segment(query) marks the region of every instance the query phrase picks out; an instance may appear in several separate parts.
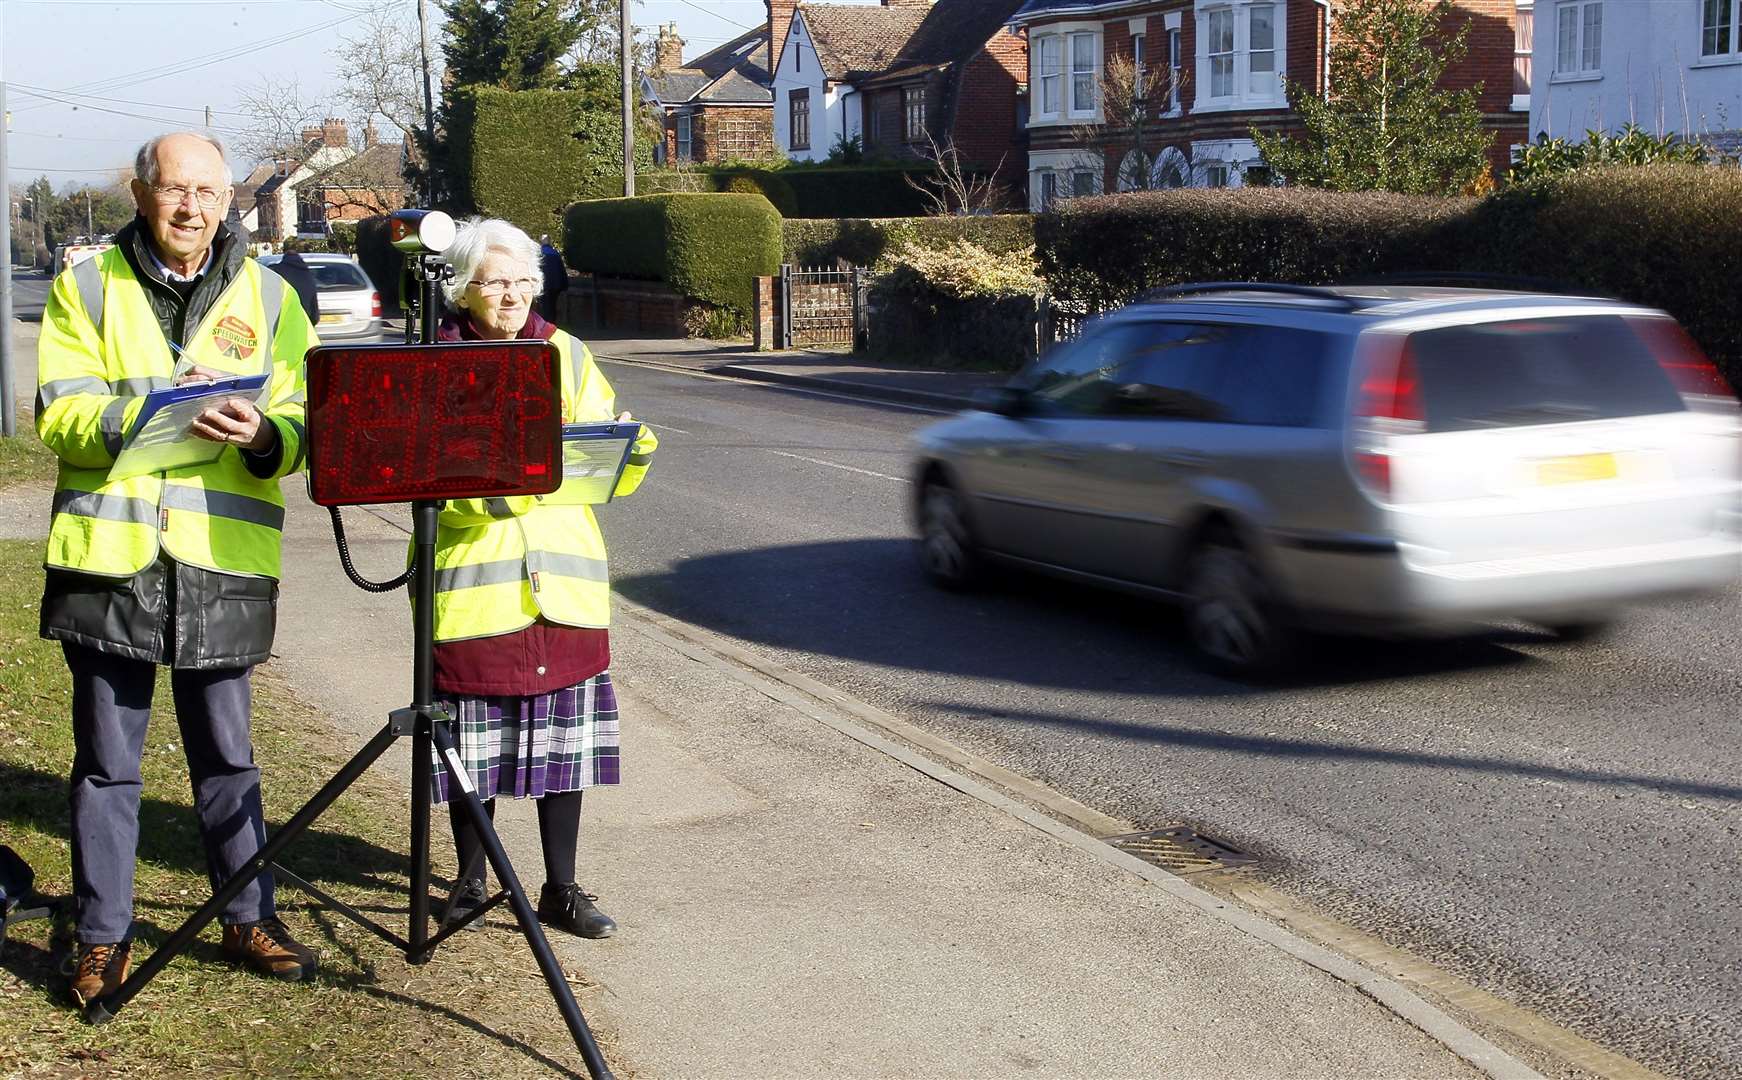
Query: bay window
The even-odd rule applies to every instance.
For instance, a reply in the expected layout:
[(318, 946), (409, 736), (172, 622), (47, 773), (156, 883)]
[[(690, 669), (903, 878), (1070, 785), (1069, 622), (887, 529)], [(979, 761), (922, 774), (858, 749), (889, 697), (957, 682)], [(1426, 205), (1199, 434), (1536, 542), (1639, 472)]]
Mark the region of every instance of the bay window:
[(1091, 33), (1075, 33), (1070, 35), (1071, 81), (1071, 111), (1073, 115), (1091, 114), (1095, 111), (1096, 71), (1096, 36)]
[(1034, 88), (1029, 120), (1030, 126), (1091, 118), (1097, 113), (1101, 68), (1099, 24), (1054, 24), (1030, 35), (1031, 84)]
[(1036, 112), (1038, 116), (1053, 117), (1060, 113), (1062, 72), (1062, 38), (1057, 35), (1046, 35), (1038, 39), (1037, 81), (1040, 87), (1039, 106)]
[(1288, 0), (1197, 0), (1195, 11), (1198, 43), (1195, 111), (1284, 107), (1286, 103), (1282, 75), (1286, 69), (1286, 17)]

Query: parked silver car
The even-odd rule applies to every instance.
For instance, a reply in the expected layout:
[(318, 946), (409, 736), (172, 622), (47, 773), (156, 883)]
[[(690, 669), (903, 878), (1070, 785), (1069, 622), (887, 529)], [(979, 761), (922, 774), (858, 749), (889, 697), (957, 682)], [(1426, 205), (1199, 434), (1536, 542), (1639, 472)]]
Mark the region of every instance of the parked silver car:
[(1354, 630), (1429, 628), (1516, 617), (1574, 637), (1596, 630), (1627, 600), (1725, 586), (1742, 571), (1742, 415), (1728, 386), (1678, 324), (1664, 313), (1608, 300), (1469, 289), (1204, 285), (1173, 288), (1097, 321), (963, 413), (919, 433), (915, 506), (924, 568), (942, 586), (963, 587), (990, 559), (1183, 601), (1193, 646), (1218, 669), (1254, 675), (1281, 662), (1294, 627)]
[[(382, 338), (382, 304), (379, 292), (358, 264), (350, 256), (328, 253), (303, 253), (302, 257), (315, 281), (319, 314), (317, 331), (323, 343), (331, 345), (379, 342)], [(280, 260), (280, 255), (265, 255), (259, 260), (262, 265), (271, 266)]]

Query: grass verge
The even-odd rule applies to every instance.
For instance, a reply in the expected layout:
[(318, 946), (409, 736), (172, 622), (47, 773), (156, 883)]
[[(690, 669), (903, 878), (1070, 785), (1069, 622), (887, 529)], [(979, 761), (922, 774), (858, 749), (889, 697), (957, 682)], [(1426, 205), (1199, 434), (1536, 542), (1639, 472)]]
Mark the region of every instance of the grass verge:
[[(239, 971), (221, 959), (214, 925), (110, 1023), (93, 1029), (71, 1006), (62, 969), (69, 931), (41, 919), (16, 926), (0, 956), (0, 1075), (138, 1077), (239, 1075), (377, 1077), (480, 1075), (519, 1077), (584, 1072), (530, 953), (511, 928), (512, 917), (494, 913), (487, 933), (457, 935), (430, 964), (414, 968), (388, 945), (280, 885), (278, 906), (295, 935), (324, 954), (320, 974), (312, 983), (284, 984)], [(66, 782), (72, 755), (69, 682), (58, 647), (36, 637), (41, 545), (34, 541), (0, 541), (0, 838), (36, 868), (38, 892), (57, 897), (70, 894)], [(160, 678), (157, 716), (147, 737), (135, 906), (135, 965), (210, 895), (178, 731), (170, 718), (168, 685)], [(406, 792), (377, 772), (365, 775), (289, 852), (286, 866), (403, 933), (403, 913), (408, 891)], [(350, 748), (320, 713), (300, 703), (264, 668), (255, 680), (254, 748), (262, 770), (269, 831), (282, 823), (335, 772)], [(597, 988), (572, 971), (571, 981), (585, 1011)], [(600, 1033), (608, 1061), (612, 1042)]]
[(54, 479), (57, 469), (56, 458), (36, 437), (33, 419), (29, 414), (21, 413), (18, 418), (17, 436), (13, 438), (0, 437), (0, 489), (31, 481), (49, 481)]

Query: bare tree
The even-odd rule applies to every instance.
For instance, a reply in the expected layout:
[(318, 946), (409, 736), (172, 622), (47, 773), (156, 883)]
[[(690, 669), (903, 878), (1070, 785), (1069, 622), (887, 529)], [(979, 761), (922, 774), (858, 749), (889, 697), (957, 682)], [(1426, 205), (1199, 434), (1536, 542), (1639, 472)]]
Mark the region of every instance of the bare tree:
[(1163, 186), (1154, 169), (1162, 149), (1152, 144), (1157, 120), (1169, 111), (1173, 103), (1183, 93), (1185, 81), (1183, 68), (1177, 73), (1165, 64), (1138, 66), (1132, 56), (1115, 54), (1108, 57), (1096, 86), (1102, 122), (1074, 126), (1070, 140), (1084, 155), (1085, 165), (1105, 160), (1104, 156), (1117, 156), (1116, 185), (1119, 190), (1149, 190)]
[(940, 144), (928, 129), (918, 156), (934, 166), (932, 175), (918, 182), (911, 176), (904, 176), (905, 183), (925, 196), (929, 216), (944, 216), (993, 213), (1008, 208), (1008, 193), (998, 179), (1004, 163), (1004, 157), (987, 173), (970, 172), (965, 168), (953, 138)]
[(334, 55), (339, 82), (337, 98), (353, 115), (364, 118), (365, 122), (380, 117), (402, 136), (420, 137), (424, 129), (422, 72), (418, 30), (413, 8), (399, 3), (382, 3), (371, 6), (355, 35), (344, 37)]
[(305, 96), (296, 78), (276, 83), (262, 77), (260, 81), (241, 90), (239, 111), (248, 117), (242, 133), (229, 140), (237, 155), (252, 163), (298, 156), (303, 144), (301, 134), (306, 128), (319, 128), (328, 110)]

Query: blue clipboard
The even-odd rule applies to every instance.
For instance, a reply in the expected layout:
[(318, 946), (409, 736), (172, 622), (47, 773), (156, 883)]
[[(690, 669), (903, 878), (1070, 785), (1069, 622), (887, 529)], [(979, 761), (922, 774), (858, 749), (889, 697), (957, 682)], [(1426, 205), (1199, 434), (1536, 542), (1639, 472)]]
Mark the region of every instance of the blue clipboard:
[(129, 430), (108, 479), (115, 480), (215, 461), (228, 445), (192, 436), (188, 429), (195, 417), (213, 402), (227, 398), (243, 398), (254, 403), (267, 386), (268, 375), (262, 374), (183, 384), (150, 392)]
[(605, 422), (582, 424), (565, 424), (562, 429), (563, 445), (563, 501), (599, 504), (610, 502), (642, 426), (637, 422)]

